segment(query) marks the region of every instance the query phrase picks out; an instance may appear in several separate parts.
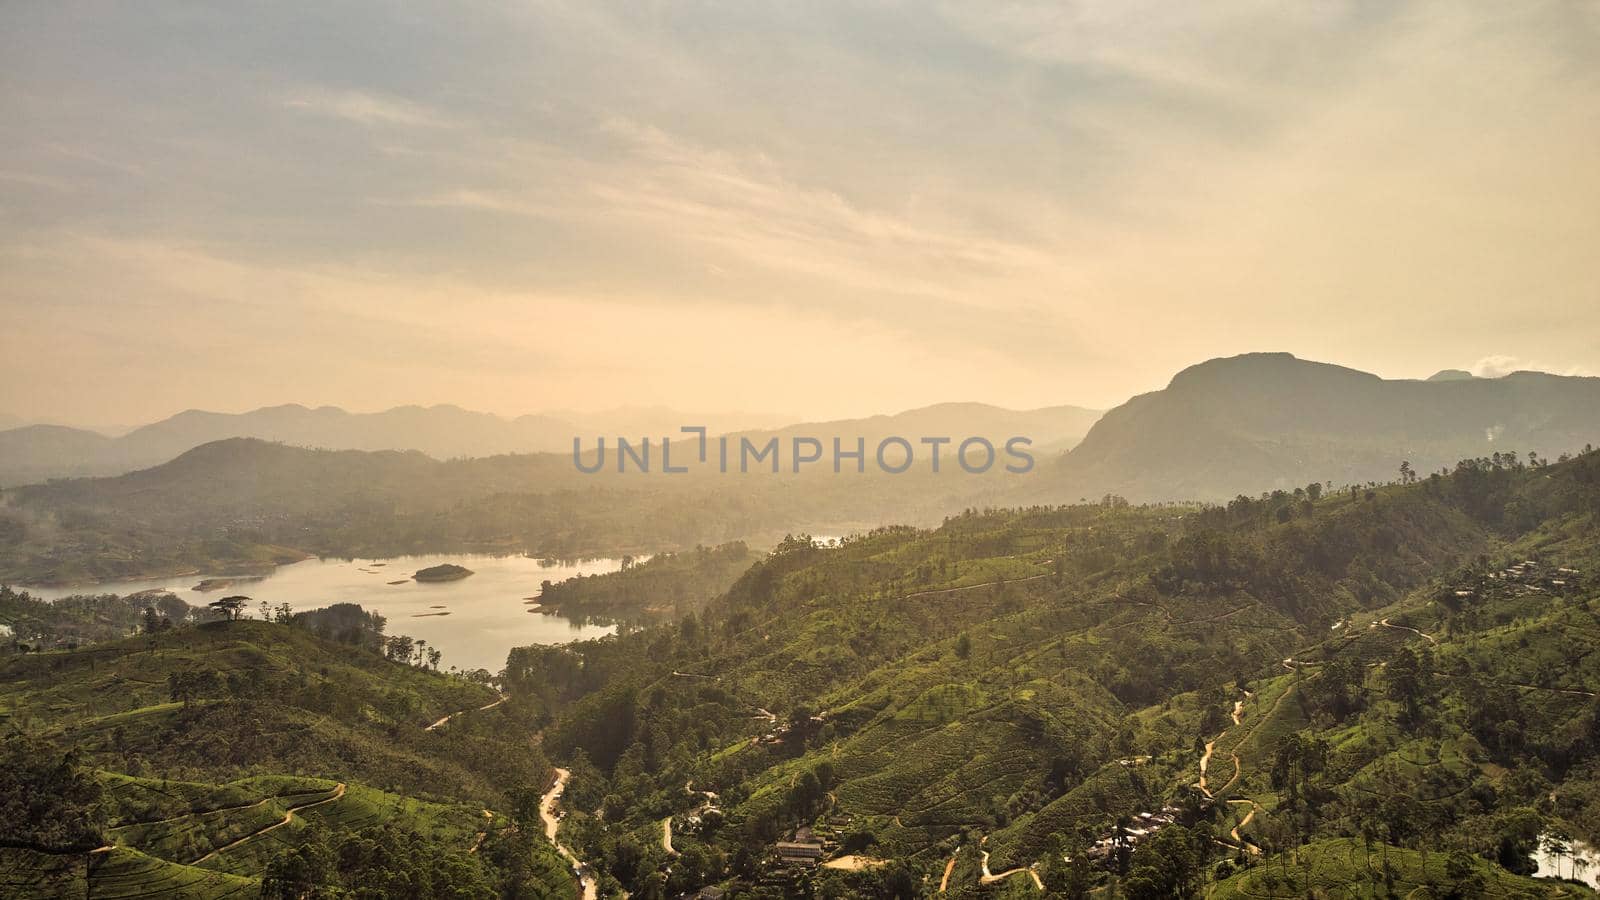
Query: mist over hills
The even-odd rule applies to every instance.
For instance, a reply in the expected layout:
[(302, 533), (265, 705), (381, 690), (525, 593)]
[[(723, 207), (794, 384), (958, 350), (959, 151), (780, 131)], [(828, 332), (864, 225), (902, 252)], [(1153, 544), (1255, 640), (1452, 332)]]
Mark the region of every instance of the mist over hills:
[(1204, 362), (1179, 372), (1165, 389), (1138, 396), (1103, 415), (1083, 440), (1049, 473), (1057, 489), (1094, 495), (1111, 491), (1134, 500), (1220, 500), (1319, 481), (1335, 485), (1393, 480), (1401, 460), (1423, 475), (1463, 459), (1510, 451), (1536, 451), (1551, 458), (1600, 441), (1600, 378), (1517, 372), (1498, 378), (1478, 378), (1450, 369), (1427, 380), (1390, 380), (1341, 366), (1298, 359), (1288, 353), (1256, 353)]
[(739, 433), (752, 439), (776, 436), (783, 442), (800, 435), (825, 439), (834, 436), (863, 437), (870, 448), (885, 437), (900, 436), (914, 443), (921, 437), (948, 437), (958, 442), (969, 436), (984, 436), (999, 443), (1012, 436), (1024, 436), (1031, 440), (1034, 453), (1062, 452), (1078, 444), (1104, 411), (1068, 405), (1018, 411), (980, 403), (949, 401), (896, 414), (791, 425), (786, 428)]
[[(533, 435), (550, 423), (511, 421), (452, 408), (403, 409), (368, 417), (291, 407), (251, 413), (253, 423), (290, 422), (302, 443), (413, 443), (407, 432), (443, 435), (432, 456), (422, 450), (316, 449), (241, 437), (203, 443), (160, 465), (114, 477), (60, 480), (0, 492), (0, 575), (24, 583), (91, 580), (149, 572), (248, 567), (298, 554), (371, 556), (467, 550), (565, 556), (665, 551), (742, 539), (765, 546), (790, 533), (847, 534), (886, 524), (932, 525), (964, 509), (1066, 503), (1114, 494), (1136, 501), (1217, 501), (1320, 482), (1330, 486), (1394, 481), (1402, 459), (1423, 475), (1467, 458), (1534, 451), (1550, 459), (1600, 442), (1600, 379), (1520, 372), (1498, 378), (1394, 380), (1276, 352), (1213, 360), (1182, 370), (1165, 389), (1142, 395), (1103, 415), (1069, 406), (1017, 412), (979, 404), (943, 404), (893, 415), (737, 433), (761, 445), (776, 438), (782, 464), (718, 473), (715, 461), (669, 477), (661, 472), (659, 430), (655, 471), (618, 473), (614, 454), (596, 474), (580, 473), (571, 458), (570, 431), (558, 452), (466, 456), (452, 450), (508, 438), (512, 425)], [(904, 474), (888, 474), (871, 463), (877, 441), (886, 436), (988, 437), (998, 446), (1013, 434), (1032, 437), (1036, 466), (1030, 474), (966, 474), (950, 464), (935, 474), (925, 453)], [(866, 473), (835, 474), (826, 458), (795, 474), (790, 465), (792, 437), (868, 441)], [(196, 412), (138, 430), (125, 442), (96, 436), (100, 448), (181, 445), (235, 419)], [(66, 459), (85, 440), (71, 428), (23, 428), (38, 452)], [(618, 429), (583, 433), (585, 453), (592, 454), (598, 437), (640, 433)], [(1, 449), (19, 432), (0, 434)]]
[(778, 427), (770, 417), (753, 414), (702, 414), (657, 407), (634, 407), (596, 413), (568, 412), (507, 418), (448, 405), (398, 407), (377, 413), (353, 413), (331, 406), (310, 408), (292, 403), (236, 414), (189, 410), (114, 438), (81, 428), (40, 424), (0, 431), (0, 485), (32, 484), (49, 478), (117, 475), (158, 465), (204, 444), (234, 438), (253, 438), (300, 447), (336, 450), (414, 450), (438, 460), (536, 453), (570, 454), (575, 436), (591, 448), (598, 438), (679, 436), (683, 426), (704, 426), (710, 434), (734, 433), (755, 438), (846, 435), (875, 441), (888, 434), (965, 436), (971, 434), (1031, 436), (1036, 444), (1064, 449), (1079, 441), (1101, 412), (1068, 406), (1018, 412), (978, 403), (945, 403), (897, 414)]
[(796, 476), (789, 467), (790, 438), (802, 434), (827, 444), (899, 434), (915, 444), (921, 436), (988, 436), (997, 447), (1016, 434), (1061, 444), (1074, 440), (1096, 413), (1069, 407), (1017, 412), (974, 404), (947, 404), (901, 414), (740, 434), (759, 444), (776, 441), (784, 462), (776, 475), (763, 463), (746, 475), (705, 465), (690, 475), (663, 475), (658, 431), (654, 471), (619, 473), (614, 462), (615, 432), (583, 435), (587, 454), (606, 435), (614, 454), (597, 474), (579, 472), (568, 444), (559, 453), (524, 453), (440, 460), (419, 451), (314, 449), (252, 438), (231, 438), (202, 444), (156, 466), (111, 477), (64, 479), (7, 489), (0, 496), (0, 578), (22, 583), (79, 582), (167, 571), (252, 569), (299, 555), (395, 555), (432, 549), (569, 556), (618, 552), (656, 552), (741, 539), (769, 545), (791, 532), (843, 534), (889, 522), (935, 522), (952, 510), (998, 502), (1012, 484), (998, 464), (986, 475), (949, 477), (931, 472), (925, 460), (902, 475), (835, 476), (831, 465), (818, 462)]
[(704, 424), (717, 431), (770, 426), (772, 417), (743, 414), (705, 415), (658, 408), (629, 408), (586, 414), (538, 414), (509, 418), (448, 405), (404, 406), (373, 413), (354, 413), (332, 406), (310, 408), (294, 403), (234, 414), (189, 410), (113, 438), (90, 430), (57, 425), (33, 425), (0, 431), (0, 484), (25, 484), (58, 477), (115, 475), (160, 464), (204, 443), (232, 438), (255, 438), (298, 446), (342, 450), (417, 450), (439, 460), (516, 453), (569, 453), (574, 435), (675, 432), (681, 424)]

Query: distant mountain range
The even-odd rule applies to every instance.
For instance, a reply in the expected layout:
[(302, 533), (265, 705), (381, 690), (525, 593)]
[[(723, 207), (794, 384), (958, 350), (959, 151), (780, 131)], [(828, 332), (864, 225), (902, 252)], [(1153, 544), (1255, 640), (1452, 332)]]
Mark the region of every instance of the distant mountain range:
[(1083, 440), (1048, 473), (1054, 491), (1085, 496), (1118, 493), (1134, 501), (1184, 499), (1217, 500), (1319, 482), (1345, 484), (1393, 480), (1403, 460), (1423, 476), (1462, 459), (1509, 451), (1536, 451), (1551, 458), (1600, 442), (1600, 378), (1517, 372), (1497, 378), (1476, 378), (1460, 370), (1446, 370), (1426, 380), (1388, 380), (1349, 368), (1298, 359), (1288, 353), (1256, 353), (1205, 362), (1180, 371), (1165, 389), (1138, 396), (1102, 416)]
[[(33, 425), (0, 431), (0, 485), (30, 483), (57, 477), (114, 475), (160, 464), (204, 443), (231, 438), (256, 438), (298, 446), (342, 450), (417, 450), (437, 459), (537, 452), (570, 452), (573, 436), (597, 433), (655, 433), (706, 418), (662, 409), (630, 409), (583, 417), (532, 415), (508, 418), (447, 405), (399, 407), (377, 413), (353, 413), (331, 406), (311, 408), (291, 403), (237, 414), (190, 410), (116, 437), (58, 425)], [(771, 424), (757, 417), (710, 417), (710, 426), (725, 429)]]
[(889, 416), (793, 425), (776, 429), (756, 416), (709, 416), (657, 408), (632, 408), (597, 414), (526, 415), (512, 419), (450, 406), (406, 406), (375, 413), (352, 413), (336, 407), (274, 406), (239, 414), (190, 410), (117, 437), (58, 425), (33, 425), (0, 431), (0, 485), (28, 484), (59, 477), (116, 475), (158, 465), (203, 444), (233, 438), (253, 438), (302, 447), (338, 450), (415, 450), (439, 460), (525, 453), (570, 453), (574, 436), (591, 448), (598, 437), (679, 435), (681, 426), (704, 425), (711, 434), (734, 433), (763, 437), (858, 435), (874, 441), (888, 434), (965, 436), (976, 434), (1031, 437), (1036, 445), (1065, 449), (1080, 440), (1101, 412), (1068, 406), (1017, 412), (977, 403), (947, 403)]
[[(22, 442), (39, 468), (86, 459), (105, 466), (136, 466), (142, 457), (175, 454), (171, 461), (114, 477), (73, 479), (6, 489), (0, 495), (0, 577), (23, 583), (101, 579), (154, 571), (233, 570), (306, 553), (373, 556), (465, 550), (561, 555), (652, 552), (741, 539), (763, 547), (790, 533), (849, 534), (888, 524), (930, 525), (968, 509), (1069, 503), (1116, 493), (1133, 501), (1217, 501), (1320, 482), (1330, 487), (1395, 480), (1403, 460), (1422, 476), (1467, 458), (1534, 451), (1550, 459), (1600, 442), (1600, 379), (1521, 372), (1487, 380), (1453, 372), (1428, 380), (1388, 380), (1350, 369), (1273, 352), (1213, 360), (1182, 370), (1165, 389), (1139, 396), (1104, 414), (1067, 406), (1017, 412), (979, 404), (943, 404), (889, 416), (806, 424), (742, 435), (778, 440), (783, 466), (719, 474), (714, 463), (677, 477), (655, 471), (580, 473), (569, 456), (573, 429), (554, 419), (503, 419), (449, 407), (405, 408), (369, 416), (285, 406), (237, 417), (191, 412), (116, 439), (43, 425), (0, 433), (0, 460), (15, 472), (20, 457), (6, 442)], [(867, 474), (836, 475), (826, 462), (792, 472), (788, 437), (880, 439), (890, 434), (907, 438), (1031, 436), (1037, 465), (1030, 474), (933, 472), (924, 456), (906, 474), (890, 475), (869, 463)], [(671, 434), (682, 421), (674, 418), (652, 429), (599, 427), (583, 431), (586, 455), (598, 436)], [(551, 428), (563, 428), (557, 452), (484, 455), (543, 439)], [(249, 429), (274, 438), (209, 439), (219, 431)]]

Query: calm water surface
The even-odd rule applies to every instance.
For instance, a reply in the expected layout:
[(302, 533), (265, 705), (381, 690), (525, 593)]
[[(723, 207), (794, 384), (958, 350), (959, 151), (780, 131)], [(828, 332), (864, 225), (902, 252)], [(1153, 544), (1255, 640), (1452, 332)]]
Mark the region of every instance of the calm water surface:
[(1546, 841), (1547, 835), (1540, 835), (1540, 849), (1533, 855), (1538, 867), (1533, 877), (1554, 877), (1576, 879), (1592, 888), (1600, 889), (1600, 851), (1579, 840), (1573, 840), (1567, 843), (1568, 851), (1558, 857), (1550, 851)]
[[(614, 625), (581, 624), (558, 616), (530, 612), (526, 599), (537, 596), (542, 581), (559, 582), (575, 576), (600, 574), (620, 570), (620, 559), (596, 559), (550, 565), (528, 557), (450, 554), (347, 561), (340, 559), (309, 560), (284, 566), (258, 580), (244, 580), (219, 591), (199, 592), (191, 589), (207, 575), (195, 575), (70, 587), (25, 587), (30, 594), (47, 600), (77, 594), (127, 594), (150, 589), (167, 589), (196, 606), (224, 596), (240, 594), (274, 605), (285, 603), (300, 611), (342, 602), (357, 603), (388, 618), (387, 634), (409, 634), (442, 651), (441, 670), (452, 666), (500, 672), (512, 647), (536, 644), (555, 644), (604, 636), (616, 630)], [(472, 576), (453, 582), (421, 583), (409, 580), (415, 571), (443, 563), (456, 563), (474, 571)], [(250, 614), (260, 616), (254, 605)]]

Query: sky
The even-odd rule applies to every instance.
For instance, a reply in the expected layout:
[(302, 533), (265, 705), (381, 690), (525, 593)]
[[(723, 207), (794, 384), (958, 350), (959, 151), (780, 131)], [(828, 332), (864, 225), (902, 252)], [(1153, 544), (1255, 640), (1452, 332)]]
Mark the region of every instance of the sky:
[(1068, 403), (1101, 408), (1164, 385), (1178, 369), (1212, 357), (1276, 349), (1395, 377), (1424, 377), (1442, 368), (1600, 373), (1600, 2), (1145, 2), (500, 2), (102, 2), (11, 0), (0, 7), (0, 413), (29, 420), (134, 424), (192, 407), (232, 411), (292, 401), (362, 410), (446, 402), (502, 413), (644, 405), (835, 418), (969, 399), (1020, 408)]

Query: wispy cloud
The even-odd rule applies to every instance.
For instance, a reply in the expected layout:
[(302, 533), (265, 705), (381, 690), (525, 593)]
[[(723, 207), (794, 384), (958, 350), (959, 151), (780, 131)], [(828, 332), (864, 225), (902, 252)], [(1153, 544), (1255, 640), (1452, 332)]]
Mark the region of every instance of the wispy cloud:
[[(254, 360), (256, 343), (350, 349), (296, 360), (326, 400), (361, 405), (372, 391), (427, 390), (425, 378), (394, 375), (417, 333), (447, 362), (420, 368), (459, 403), (517, 411), (546, 405), (535, 393), (562, 391), (565, 406), (636, 400), (620, 371), (695, 393), (662, 402), (845, 414), (964, 396), (1017, 405), (1113, 404), (1205, 356), (1277, 348), (1395, 375), (1426, 374), (1493, 351), (1561, 372), (1600, 368), (1600, 214), (1600, 9), (1595, 4), (1226, 0), (1180, 7), (1154, 0), (639, 5), (588, 0), (399, 9), (384, 0), (314, 6), (293, 2), (252, 9), (249, 25), (221, 5), (199, 15), (163, 5), (112, 7), (62, 3), (0, 5), (0, 118), (14, 124), (0, 144), (0, 311), (39, 340), (0, 362), (0, 407), (45, 403), (36, 372), (54, 370), (42, 321), (82, 339), (80, 372), (104, 389), (51, 394), (50, 404), (102, 404), (98, 419), (201, 382), (251, 403), (249, 379), (175, 372), (133, 389), (94, 362), (141, 355), (118, 339), (155, 343), (154, 324), (204, 317), (210, 341)], [(691, 378), (687, 361), (738, 377)]]
[(1473, 375), (1483, 378), (1495, 378), (1521, 371), (1541, 372), (1561, 375), (1594, 377), (1596, 372), (1585, 366), (1558, 366), (1543, 362), (1506, 355), (1498, 355), (1483, 356), (1468, 369)]
[(282, 105), (297, 112), (343, 120), (367, 126), (389, 126), (435, 128), (451, 127), (454, 123), (446, 116), (415, 103), (400, 98), (380, 96), (362, 91), (307, 88), (281, 99)]

